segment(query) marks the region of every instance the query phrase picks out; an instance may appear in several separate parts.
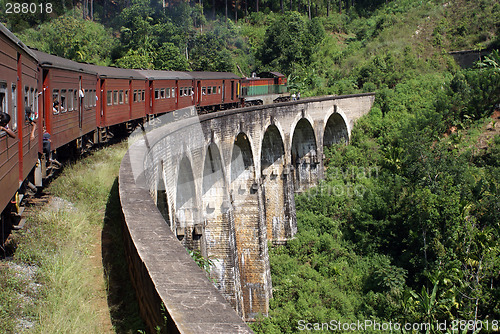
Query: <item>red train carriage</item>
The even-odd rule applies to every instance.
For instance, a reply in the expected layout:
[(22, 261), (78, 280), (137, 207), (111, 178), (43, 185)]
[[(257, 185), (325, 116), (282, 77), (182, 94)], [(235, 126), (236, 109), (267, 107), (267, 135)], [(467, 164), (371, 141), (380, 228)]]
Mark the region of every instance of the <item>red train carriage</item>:
[(34, 51), (39, 61), (42, 73), (43, 95), (43, 113), (44, 125), (51, 136), (53, 150), (72, 142), (76, 140), (77, 149), (82, 149), (86, 146), (96, 141), (96, 132), (97, 74), (89, 69), (88, 65), (79, 63), (38, 51)]
[(148, 80), (149, 91), (150, 95), (149, 114), (155, 115), (164, 113), (188, 107), (193, 106), (194, 102), (193, 79), (187, 72), (166, 71), (144, 70), (138, 70), (139, 73), (145, 76)]
[(194, 79), (195, 91), (195, 99), (196, 107), (202, 112), (207, 112), (213, 110), (219, 110), (237, 107), (239, 104), (240, 77), (228, 72), (190, 72)]
[[(101, 134), (105, 134), (107, 128), (123, 123), (128, 124), (129, 121), (141, 121), (146, 117), (146, 113), (148, 102), (148, 88), (146, 78), (136, 71), (128, 69), (88, 65), (91, 70), (97, 72), (99, 79), (97, 85), (98, 96), (97, 109), (98, 125)], [(105, 139), (101, 135), (101, 140)]]
[[(34, 133), (34, 122), (37, 122), (39, 104), (38, 103), (38, 89), (37, 85), (38, 75), (36, 56), (16, 37), (0, 23), (0, 111), (9, 114), (11, 119), (7, 127), (15, 133), (15, 138), (10, 137), (5, 131), (0, 131), (0, 183), (1, 187), (0, 198), (1, 211), (8, 206), (10, 200), (14, 197), (22, 182), (30, 176), (38, 159), (40, 133), (40, 125)], [(29, 108), (33, 113), (26, 114), (25, 109)]]

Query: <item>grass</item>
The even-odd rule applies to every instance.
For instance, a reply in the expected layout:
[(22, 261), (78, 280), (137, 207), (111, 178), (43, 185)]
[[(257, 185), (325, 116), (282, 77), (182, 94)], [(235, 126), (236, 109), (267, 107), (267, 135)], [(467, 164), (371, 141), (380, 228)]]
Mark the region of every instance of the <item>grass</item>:
[[(118, 184), (117, 179), (120, 162), (127, 149), (126, 142), (101, 149), (65, 168), (61, 175), (51, 183), (46, 192), (58, 198), (50, 203), (60, 203), (57, 207), (51, 204), (31, 210), (29, 221), (24, 230), (16, 235), (17, 249), (14, 256), (14, 261), (22, 266), (32, 265), (38, 267), (36, 281), (42, 285), (36, 296), (36, 300), (26, 313), (35, 324), (29, 332), (42, 333), (134, 333), (144, 328), (138, 313), (138, 309), (133, 290), (128, 277), (121, 235), (122, 218), (118, 195)], [(4, 294), (4, 288), (0, 294), (0, 332), (21, 331), (16, 327), (15, 312), (8, 313), (10, 320), (4, 323), (4, 305), (15, 310), (18, 305), (12, 299), (21, 284), (13, 282), (9, 289), (10, 293)], [(12, 280), (16, 280), (16, 275), (5, 274)]]

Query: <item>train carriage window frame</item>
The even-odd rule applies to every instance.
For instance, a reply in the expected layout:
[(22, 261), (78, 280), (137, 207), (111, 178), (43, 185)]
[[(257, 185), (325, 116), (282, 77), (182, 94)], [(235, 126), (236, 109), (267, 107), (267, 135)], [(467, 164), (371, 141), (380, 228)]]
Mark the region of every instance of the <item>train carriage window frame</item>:
[[(69, 111), (69, 112), (73, 111), (74, 104), (74, 100), (73, 96), (74, 92), (73, 89), (69, 89), (68, 92), (68, 106), (67, 111)], [(69, 98), (70, 97), (72, 98)]]
[(7, 82), (1, 81), (0, 84), (0, 112), (4, 112), (10, 114), (8, 108), (9, 104), (8, 101), (8, 97)]
[(123, 90), (119, 90), (118, 101), (120, 105), (124, 103), (124, 97)]
[[(60, 104), (59, 97), (59, 89), (53, 89), (52, 94), (52, 106), (53, 106), (55, 101), (58, 101)], [(60, 110), (59, 105), (58, 106), (54, 111), (54, 106), (53, 109), (53, 113), (54, 115), (59, 114)]]
[(133, 90), (133, 102), (137, 102), (137, 90)]
[(161, 99), (160, 98), (160, 89), (156, 88), (155, 91), (155, 100)]
[(107, 105), (110, 106), (112, 105), (112, 92), (113, 91), (109, 90), (107, 92)]
[(170, 92), (170, 88), (166, 88), (165, 91), (166, 98), (170, 98), (171, 96)]
[(142, 90), (141, 93), (141, 101), (145, 101), (145, 90)]
[(73, 110), (77, 110), (79, 105), (78, 96), (78, 89), (75, 89), (73, 92)]
[(84, 92), (85, 108), (87, 109), (91, 108), (91, 104), (90, 91), (89, 89), (85, 89)]
[(34, 104), (33, 102), (34, 119), (38, 119), (39, 117), (38, 101), (39, 101), (38, 89), (36, 88), (35, 87), (34, 91), (32, 87), (33, 93), (33, 98)]
[(95, 107), (96, 107), (97, 103), (97, 96), (95, 88), (94, 90), (93, 88), (91, 97), (92, 99), (92, 106)]
[(175, 98), (176, 93), (175, 95), (176, 88), (174, 87), (172, 88), (171, 89), (171, 97), (174, 98)]
[(206, 87), (202, 87), (202, 95), (207, 95), (206, 92)]
[(29, 106), (30, 106), (30, 98), (29, 94), (30, 90), (29, 86), (25, 86), (24, 89), (24, 101), (25, 105), (24, 106), (25, 108)]
[(11, 118), (11, 130), (16, 132), (17, 128), (17, 93), (18, 95), (17, 89), (17, 85), (14, 83), (12, 83), (11, 86), (12, 110), (12, 113), (10, 114)]
[(113, 105), (118, 105), (118, 90), (113, 90)]
[(206, 95), (211, 95), (212, 93), (212, 87), (210, 86), (208, 86), (206, 90)]
[(129, 104), (129, 91), (128, 89), (124, 91), (124, 96), (125, 104)]
[(215, 86), (212, 87), (212, 91), (213, 93), (211, 94), (218, 94), (216, 93), (217, 91), (217, 87)]
[(218, 94), (221, 94), (221, 86), (218, 86)]
[(161, 99), (165, 99), (166, 93), (165, 88), (162, 88), (160, 91), (160, 95)]
[(60, 103), (59, 108), (60, 112), (65, 113), (67, 110), (67, 101), (66, 96), (67, 90), (65, 89), (61, 89), (60, 94)]

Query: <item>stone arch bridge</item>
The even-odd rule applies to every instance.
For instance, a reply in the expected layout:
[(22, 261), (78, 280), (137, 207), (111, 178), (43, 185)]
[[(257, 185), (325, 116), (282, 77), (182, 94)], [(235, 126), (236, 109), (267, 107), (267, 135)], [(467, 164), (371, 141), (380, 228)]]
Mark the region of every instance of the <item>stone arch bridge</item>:
[[(194, 117), (191, 109), (181, 110), (150, 121), (146, 127), (132, 135), (130, 149), (123, 161), (120, 172), (120, 195), (126, 223), (126, 237), (130, 257), (132, 277), (138, 291), (143, 316), (154, 319), (149, 292), (154, 292), (155, 298), (165, 304), (169, 318), (178, 329), (194, 321), (197, 325), (210, 323), (211, 332), (222, 326), (220, 321), (214, 320), (215, 304), (222, 305), (227, 301), (242, 319), (251, 320), (259, 314), (267, 314), (272, 287), (268, 257), (268, 242), (281, 245), (296, 234), (294, 193), (306, 190), (324, 176), (323, 147), (334, 143), (348, 142), (353, 123), (369, 111), (374, 101), (374, 94), (355, 95), (320, 98), (225, 111)], [(182, 246), (210, 259), (212, 266), (210, 277), (224, 298), (211, 291), (204, 278), (185, 268), (190, 259)], [(198, 316), (205, 305), (212, 320), (196, 321), (187, 315), (194, 308)], [(245, 332), (247, 327), (233, 324), (229, 332)], [(236, 318), (223, 315), (225, 325)]]

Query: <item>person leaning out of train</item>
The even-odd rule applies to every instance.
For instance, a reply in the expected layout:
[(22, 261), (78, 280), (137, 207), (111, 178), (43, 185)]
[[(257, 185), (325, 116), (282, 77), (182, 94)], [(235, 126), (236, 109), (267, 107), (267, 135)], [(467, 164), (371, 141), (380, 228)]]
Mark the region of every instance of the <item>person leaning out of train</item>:
[(10, 122), (10, 118), (11, 119), (9, 114), (2, 112), (0, 112), (0, 131), (4, 131), (6, 134), (12, 138), (16, 138), (16, 137), (15, 133), (11, 130), (9, 129), (8, 124)]
[(54, 100), (53, 105), (53, 113), (56, 114), (60, 112), (58, 111), (65, 112), (65, 110), (63, 106), (60, 106), (60, 104), (58, 100)]
[(36, 123), (35, 118), (35, 114), (32, 110), (31, 107), (27, 106), (25, 109), (25, 119), (27, 123), (31, 125), (32, 129), (31, 130), (30, 136), (30, 140), (34, 140), (35, 139)]

